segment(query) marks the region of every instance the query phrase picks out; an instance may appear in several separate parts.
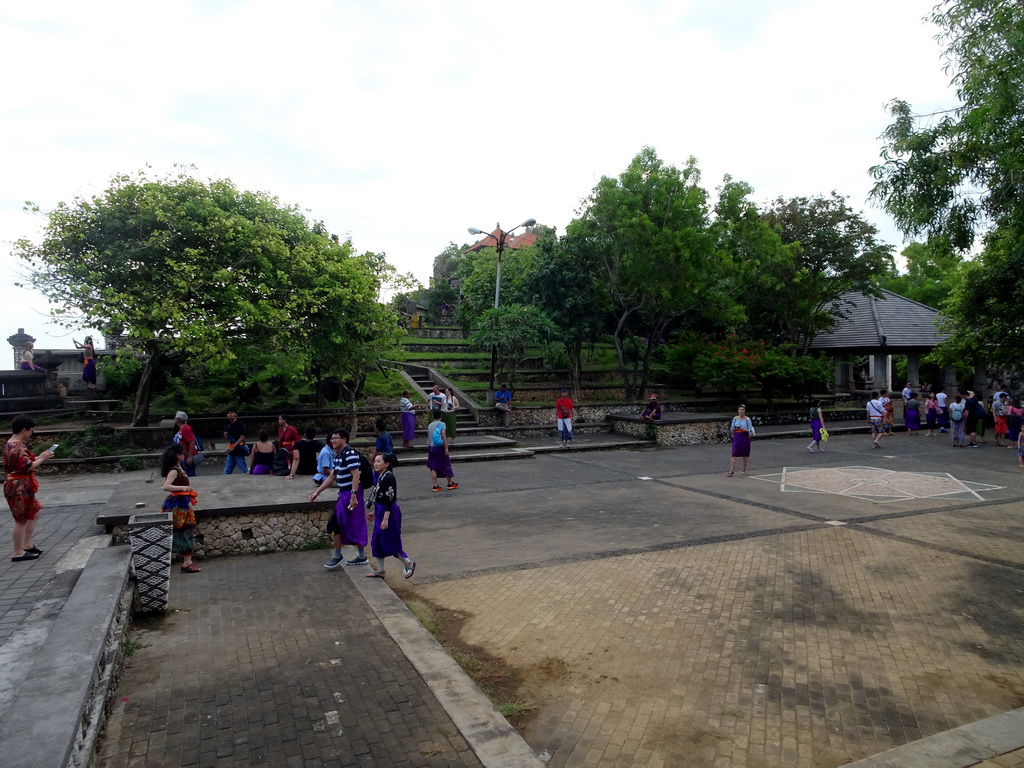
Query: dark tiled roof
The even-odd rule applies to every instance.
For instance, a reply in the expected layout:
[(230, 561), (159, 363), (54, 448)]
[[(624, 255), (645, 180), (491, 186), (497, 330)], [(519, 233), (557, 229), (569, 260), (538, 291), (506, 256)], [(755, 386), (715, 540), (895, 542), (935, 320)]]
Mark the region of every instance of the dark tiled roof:
[(837, 302), (845, 317), (839, 319), (834, 331), (817, 335), (811, 345), (811, 350), (848, 349), (858, 349), (862, 350), (886, 348), (905, 349), (930, 349), (948, 338), (949, 334), (941, 330), (937, 324), (939, 314), (937, 310), (887, 290), (882, 290), (882, 297), (877, 299), (853, 291), (843, 294)]

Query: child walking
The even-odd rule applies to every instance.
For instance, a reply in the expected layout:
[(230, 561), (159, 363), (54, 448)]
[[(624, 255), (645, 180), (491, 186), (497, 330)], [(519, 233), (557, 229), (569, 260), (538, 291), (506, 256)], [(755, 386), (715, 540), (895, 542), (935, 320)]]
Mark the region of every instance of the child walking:
[(403, 571), (404, 578), (408, 579), (412, 577), (416, 568), (416, 563), (410, 559), (404, 550), (401, 538), (401, 511), (397, 503), (397, 484), (393, 473), (394, 455), (378, 453), (373, 459), (373, 468), (378, 478), (372, 492), (373, 498), (373, 510), (367, 513), (367, 522), (373, 521), (373, 532), (371, 538), (371, 551), (378, 565), (365, 577), (372, 578), (385, 578), (385, 558), (393, 556), (400, 559), (404, 566)]

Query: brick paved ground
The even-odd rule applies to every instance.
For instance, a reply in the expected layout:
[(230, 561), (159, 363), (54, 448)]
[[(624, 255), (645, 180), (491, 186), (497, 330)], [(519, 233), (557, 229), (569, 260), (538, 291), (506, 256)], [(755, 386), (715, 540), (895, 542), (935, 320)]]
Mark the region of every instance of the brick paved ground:
[[(550, 457), (546, 465), (502, 466), (496, 476), (465, 478), (461, 499), (420, 500), (419, 526), (407, 541), (424, 565), (413, 588), (417, 595), (468, 615), (462, 639), (497, 653), (529, 678), (523, 693), (539, 706), (524, 735), (537, 752), (548, 751), (551, 766), (834, 766), (1024, 704), (1024, 574), (1023, 479), (1013, 457), (979, 449), (969, 459), (935, 444), (899, 435), (876, 457), (854, 437), (830, 441), (828, 454), (808, 457), (800, 440), (756, 444), (752, 474), (778, 473), (784, 466), (872, 466), (909, 472), (937, 471), (998, 487), (976, 500), (926, 498), (887, 503), (831, 495), (781, 492), (778, 485), (722, 475), (721, 448)], [(510, 492), (473, 491), (492, 482)]]
[(172, 574), (171, 605), (179, 611), (133, 636), (144, 646), (133, 655), (122, 678), (97, 765), (111, 768), (126, 766), (354, 766), (407, 767), (481, 765), (453, 724), (343, 572), (322, 569), (322, 551), (219, 559), (205, 563), (199, 575)]

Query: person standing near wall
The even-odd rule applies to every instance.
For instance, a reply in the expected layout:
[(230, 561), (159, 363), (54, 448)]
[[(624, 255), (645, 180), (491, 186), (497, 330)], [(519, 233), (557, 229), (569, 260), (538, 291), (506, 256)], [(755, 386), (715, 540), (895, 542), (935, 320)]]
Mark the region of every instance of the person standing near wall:
[(80, 344), (77, 340), (73, 340), (75, 347), (82, 350), (83, 369), (82, 378), (86, 385), (87, 390), (95, 390), (97, 383), (97, 376), (95, 350), (94, 344), (91, 336), (86, 336), (83, 343)]
[(568, 448), (573, 438), (572, 430), (574, 414), (574, 404), (570, 396), (568, 388), (562, 388), (560, 396), (556, 401), (555, 407), (556, 413), (556, 421), (557, 427), (561, 441), (561, 448)]
[(413, 442), (415, 431), (415, 414), (416, 404), (411, 401), (409, 390), (404, 390), (400, 402), (400, 411), (403, 430), (403, 447), (409, 449), (413, 448)]

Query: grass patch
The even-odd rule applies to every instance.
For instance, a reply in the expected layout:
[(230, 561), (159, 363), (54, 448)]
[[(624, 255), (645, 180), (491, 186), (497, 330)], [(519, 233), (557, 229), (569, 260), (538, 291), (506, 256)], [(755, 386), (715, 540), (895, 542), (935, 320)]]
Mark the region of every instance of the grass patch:
[(508, 719), (516, 718), (534, 710), (537, 707), (531, 703), (516, 701), (500, 703), (497, 708), (502, 715)]
[(123, 653), (126, 658), (130, 657), (143, 648), (148, 647), (147, 645), (129, 638), (125, 643), (123, 647)]

